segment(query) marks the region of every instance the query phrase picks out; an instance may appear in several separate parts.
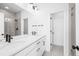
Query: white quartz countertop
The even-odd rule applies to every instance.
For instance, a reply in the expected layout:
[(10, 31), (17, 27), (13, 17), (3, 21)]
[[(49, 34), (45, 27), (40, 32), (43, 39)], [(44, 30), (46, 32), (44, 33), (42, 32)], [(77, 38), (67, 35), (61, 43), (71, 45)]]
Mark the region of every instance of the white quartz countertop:
[(13, 39), (12, 39), (11, 43), (5, 43), (7, 42), (0, 43), (0, 56), (9, 56), (14, 54), (18, 52), (24, 48), (28, 46), (34, 42), (38, 40), (45, 35), (37, 36), (32, 36), (22, 35), (24, 36), (20, 36), (16, 37), (18, 36), (12, 38), (15, 38)]

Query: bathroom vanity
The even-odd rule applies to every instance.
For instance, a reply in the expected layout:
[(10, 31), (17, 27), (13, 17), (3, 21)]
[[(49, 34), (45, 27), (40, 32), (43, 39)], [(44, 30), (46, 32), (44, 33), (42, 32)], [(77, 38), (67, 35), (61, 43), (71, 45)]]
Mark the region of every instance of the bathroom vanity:
[[(0, 43), (0, 56), (42, 56), (45, 50), (45, 40), (46, 40), (46, 36), (44, 35), (43, 36), (28, 36), (28, 35), (21, 35), (21, 36), (16, 36), (16, 37), (13, 37), (13, 39), (12, 39), (11, 43), (6, 43), (4, 39), (3, 43)], [(3, 44), (3, 43), (5, 43)]]

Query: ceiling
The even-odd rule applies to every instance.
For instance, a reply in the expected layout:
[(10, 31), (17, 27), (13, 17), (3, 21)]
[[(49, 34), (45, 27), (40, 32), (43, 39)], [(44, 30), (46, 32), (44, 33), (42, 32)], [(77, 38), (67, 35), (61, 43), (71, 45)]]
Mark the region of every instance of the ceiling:
[[(6, 10), (10, 12), (16, 13), (23, 10), (23, 9), (13, 3), (0, 3), (0, 9), (2, 9)], [(4, 8), (6, 7), (10, 8), (8, 9)]]

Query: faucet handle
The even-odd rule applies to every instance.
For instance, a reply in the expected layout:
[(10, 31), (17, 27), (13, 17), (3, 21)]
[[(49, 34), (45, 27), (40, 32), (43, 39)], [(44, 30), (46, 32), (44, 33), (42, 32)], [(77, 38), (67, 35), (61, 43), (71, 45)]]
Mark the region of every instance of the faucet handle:
[(8, 38), (13, 39), (11, 35), (8, 36), (10, 37)]
[(5, 34), (0, 34), (3, 36)]

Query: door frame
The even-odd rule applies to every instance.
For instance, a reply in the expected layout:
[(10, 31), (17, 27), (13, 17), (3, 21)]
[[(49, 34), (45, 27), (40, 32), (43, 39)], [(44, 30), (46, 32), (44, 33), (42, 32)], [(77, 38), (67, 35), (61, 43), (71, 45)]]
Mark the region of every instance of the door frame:
[[(76, 31), (76, 23), (74, 22), (74, 26), (71, 25), (73, 24), (73, 21), (75, 21), (75, 19), (74, 20), (72, 20), (72, 18), (71, 18), (71, 10), (72, 8), (75, 5), (75, 3), (68, 3), (68, 4), (65, 4), (65, 15), (64, 16), (65, 16), (65, 19), (64, 20), (65, 20), (65, 24), (64, 25), (65, 25), (64, 27), (65, 27), (64, 33), (65, 32), (65, 37), (64, 37), (65, 39), (64, 39), (64, 54), (65, 56), (71, 56), (72, 55), (72, 40), (75, 40), (76, 43), (76, 32), (75, 31)], [(72, 35), (72, 33), (75, 33), (75, 35)], [(73, 29), (73, 27), (75, 27), (74, 30), (72, 30)], [(74, 51), (74, 54), (76, 54), (76, 52)], [(74, 32), (71, 32), (74, 31)], [(74, 14), (75, 15), (75, 13)], [(73, 38), (75, 38), (73, 39)], [(74, 37), (73, 37), (74, 36)]]

